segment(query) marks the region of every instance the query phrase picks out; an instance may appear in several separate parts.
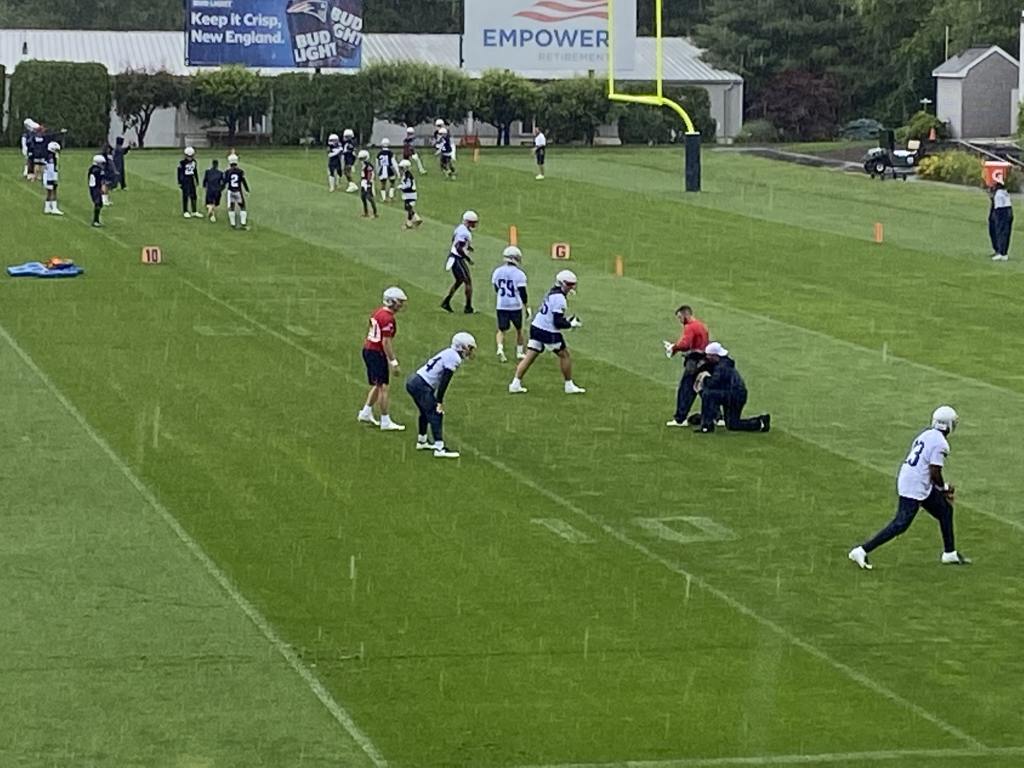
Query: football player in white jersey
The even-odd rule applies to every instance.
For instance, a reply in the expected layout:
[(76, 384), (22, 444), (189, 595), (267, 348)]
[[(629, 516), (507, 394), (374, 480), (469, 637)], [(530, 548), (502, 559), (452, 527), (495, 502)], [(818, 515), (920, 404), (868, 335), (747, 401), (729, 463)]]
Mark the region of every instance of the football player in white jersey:
[(557, 273), (555, 286), (549, 291), (533, 318), (530, 330), (530, 338), (525, 356), (519, 363), (514, 378), (508, 388), (509, 394), (526, 393), (527, 389), (522, 386), (522, 380), (526, 373), (540, 354), (547, 350), (553, 350), (558, 357), (564, 381), (564, 390), (566, 394), (584, 394), (586, 390), (576, 385), (572, 377), (572, 364), (571, 357), (563, 336), (565, 330), (579, 328), (583, 323), (575, 316), (567, 316), (568, 309), (566, 297), (575, 293), (578, 281), (576, 275), (567, 269)]
[(47, 146), (47, 151), (43, 174), (43, 185), (45, 190), (46, 198), (44, 205), (44, 214), (61, 216), (65, 214), (58, 208), (57, 194), (59, 175), (58, 165), (60, 157), (61, 145), (55, 141), (50, 141)]
[(529, 316), (526, 273), (521, 269), (522, 251), (517, 246), (510, 246), (503, 251), (503, 264), (496, 268), (492, 275), (492, 284), (496, 293), (497, 327), (496, 338), (497, 356), (502, 363), (507, 361), (504, 346), (504, 337), (511, 327), (515, 327), (517, 336), (516, 356), (519, 361), (525, 357), (523, 328), (524, 308)]
[(965, 565), (972, 561), (958, 553), (955, 547), (953, 517), (954, 488), (945, 482), (943, 468), (950, 449), (948, 439), (957, 426), (959, 419), (957, 412), (950, 406), (942, 406), (934, 411), (931, 426), (916, 437), (898, 473), (897, 486), (899, 498), (897, 512), (892, 521), (868, 541), (849, 552), (849, 559), (865, 570), (873, 568), (867, 559), (869, 554), (880, 546), (905, 532), (911, 525), (921, 506), (939, 522), (943, 543), (942, 564)]
[[(406, 388), (416, 405), (419, 412), (416, 450), (431, 450), (436, 458), (459, 458), (459, 453), (445, 445), (443, 438), (444, 403), (448, 387), (454, 374), (465, 360), (472, 357), (476, 349), (476, 340), (471, 334), (464, 332), (454, 334), (450, 346), (434, 355), (407, 380)], [(434, 442), (428, 441), (428, 425)]]
[(454, 311), (450, 302), (460, 287), (464, 285), (465, 301), (465, 314), (471, 314), (475, 312), (472, 302), (473, 298), (473, 289), (472, 278), (469, 268), (473, 261), (470, 255), (473, 251), (472, 242), (472, 232), (479, 223), (479, 216), (475, 211), (469, 210), (463, 214), (462, 222), (454, 231), (450, 251), (446, 261), (445, 270), (452, 273), (453, 283), (441, 305), (444, 310), (450, 313)]
[(344, 149), (339, 136), (335, 132), (329, 135), (327, 148), (328, 166), (328, 177), (329, 191), (334, 193), (337, 189), (338, 181), (343, 172), (343, 157)]
[(382, 202), (395, 199), (395, 185), (399, 177), (398, 169), (390, 143), (390, 139), (382, 138), (377, 157), (377, 174), (380, 181), (380, 193)]

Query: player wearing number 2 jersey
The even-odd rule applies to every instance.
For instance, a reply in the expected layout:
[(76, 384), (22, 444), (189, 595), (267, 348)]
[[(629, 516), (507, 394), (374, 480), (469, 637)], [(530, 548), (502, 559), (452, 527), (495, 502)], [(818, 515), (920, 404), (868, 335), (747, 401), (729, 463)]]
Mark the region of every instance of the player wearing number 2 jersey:
[[(470, 333), (461, 332), (454, 335), (450, 346), (433, 356), (408, 379), (406, 388), (419, 410), (417, 450), (431, 450), (436, 458), (458, 458), (460, 453), (444, 445), (443, 432), (444, 403), (448, 387), (455, 372), (461, 365), (463, 361), (472, 357), (476, 348), (476, 340)], [(434, 442), (429, 442), (427, 434), (428, 425)]]
[(504, 335), (513, 325), (516, 330), (517, 340), (516, 353), (517, 359), (521, 360), (525, 357), (523, 328), (523, 317), (524, 307), (528, 315), (527, 277), (521, 268), (522, 252), (517, 246), (510, 246), (503, 251), (504, 263), (492, 273), (492, 284), (496, 293), (497, 325), (496, 341), (498, 358), (502, 363), (507, 361), (504, 349)]
[(958, 414), (950, 406), (942, 406), (933, 413), (932, 426), (919, 434), (914, 440), (898, 474), (897, 487), (899, 498), (897, 512), (893, 520), (870, 540), (850, 551), (848, 558), (864, 569), (872, 569), (866, 556), (880, 546), (905, 532), (910, 526), (921, 506), (939, 522), (944, 548), (939, 562), (954, 565), (969, 564), (970, 560), (960, 555), (955, 548), (952, 504), (954, 489), (943, 479), (943, 468), (950, 449), (948, 439), (958, 424)]
[(380, 416), (379, 426), (382, 431), (403, 431), (405, 427), (392, 421), (389, 414), (389, 395), (390, 371), (399, 369), (399, 364), (393, 349), (393, 339), (397, 331), (395, 319), (395, 314), (403, 308), (407, 300), (407, 296), (400, 288), (392, 287), (384, 291), (383, 304), (370, 318), (369, 328), (362, 354), (366, 368), (368, 381), (371, 387), (365, 404), (357, 416), (359, 422), (378, 425), (373, 413), (374, 405), (379, 406)]

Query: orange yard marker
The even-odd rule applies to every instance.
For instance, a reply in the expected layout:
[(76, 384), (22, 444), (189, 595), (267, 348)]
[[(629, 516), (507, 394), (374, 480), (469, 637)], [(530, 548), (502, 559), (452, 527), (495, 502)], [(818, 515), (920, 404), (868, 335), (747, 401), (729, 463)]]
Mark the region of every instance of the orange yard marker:
[(883, 224), (877, 221), (874, 225), (874, 242), (877, 244), (882, 244), (884, 241), (884, 231)]
[(614, 268), (615, 272), (615, 276), (619, 277), (623, 277), (624, 273), (624, 261), (622, 255), (617, 255), (615, 258), (615, 263)]
[(509, 244), (512, 246), (518, 246), (518, 231), (516, 226), (512, 225), (509, 229)]
[(479, 147), (475, 147), (473, 154), (473, 162), (477, 164), (480, 160), (481, 153)]

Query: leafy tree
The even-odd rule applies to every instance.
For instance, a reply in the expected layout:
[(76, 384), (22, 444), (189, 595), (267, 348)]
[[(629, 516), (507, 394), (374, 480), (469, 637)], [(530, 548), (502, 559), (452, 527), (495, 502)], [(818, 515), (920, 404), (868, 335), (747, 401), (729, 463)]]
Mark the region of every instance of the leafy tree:
[(475, 117), (497, 128), (500, 136), (505, 136), (507, 141), (511, 123), (518, 119), (524, 119), (531, 114), (539, 98), (539, 91), (534, 83), (510, 71), (493, 69), (484, 72), (477, 83), (473, 107)]
[(375, 64), (365, 68), (361, 73), (367, 88), (367, 93), (373, 96), (376, 116), (396, 123), (414, 126), (441, 117), (450, 120), (462, 121), (470, 109), (472, 101), (472, 83), (464, 73), (442, 67), (417, 63), (402, 62)]
[[(618, 123), (619, 136), (623, 143), (657, 144), (670, 142), (685, 132), (685, 127), (677, 114), (669, 108), (623, 103)], [(706, 90), (698, 87), (676, 86), (667, 85), (664, 94), (683, 106), (687, 111), (704, 141), (713, 141), (716, 133), (716, 123), (710, 112), (710, 98)], [(631, 82), (619, 85), (619, 90), (625, 93), (648, 94), (655, 92), (654, 82)]]
[(712, 0), (706, 23), (697, 26), (695, 38), (697, 43), (707, 50), (705, 58), (714, 65), (735, 71), (744, 77), (749, 112), (759, 117), (765, 115), (764, 87), (775, 77), (786, 70), (799, 70), (815, 75), (833, 75), (842, 86), (855, 79), (858, 59), (856, 34), (861, 27), (855, 14), (846, 3), (833, 0)]
[(830, 75), (817, 75), (798, 70), (787, 70), (774, 77), (765, 87), (763, 94), (765, 106), (765, 117), (779, 129), (782, 139), (790, 141), (809, 141), (827, 139), (835, 135), (838, 123), (838, 114), (841, 97), (835, 81)]
[(201, 118), (227, 127), (229, 144), (234, 140), (240, 119), (263, 116), (269, 109), (269, 89), (265, 80), (253, 71), (240, 66), (228, 66), (198, 74), (192, 77), (188, 107), (191, 112)]
[(130, 71), (113, 77), (113, 94), (116, 112), (121, 119), (125, 129), (134, 129), (137, 133), (139, 148), (144, 147), (145, 139), (153, 115), (157, 109), (177, 107), (186, 100), (185, 85), (182, 79), (163, 71), (152, 74), (138, 71)]
[(592, 145), (598, 127), (612, 122), (618, 117), (619, 107), (608, 99), (605, 81), (592, 78), (576, 78), (549, 82), (542, 88), (538, 114), (539, 121), (548, 135), (558, 142), (566, 142), (582, 139)]

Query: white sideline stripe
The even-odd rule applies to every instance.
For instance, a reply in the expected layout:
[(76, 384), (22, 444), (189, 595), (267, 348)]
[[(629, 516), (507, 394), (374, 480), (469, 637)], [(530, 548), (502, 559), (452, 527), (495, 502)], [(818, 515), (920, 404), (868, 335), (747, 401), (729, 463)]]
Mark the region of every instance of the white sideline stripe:
[(813, 765), (848, 762), (877, 762), (899, 760), (907, 758), (989, 758), (997, 756), (1024, 756), (1024, 747), (982, 749), (886, 750), (859, 752), (756, 756), (742, 757), (686, 758), (651, 761), (633, 761), (602, 763), (577, 763), (550, 765), (517, 766), (516, 768), (724, 768), (734, 766), (768, 766)]
[(387, 768), (388, 763), (368, 736), (358, 727), (349, 713), (339, 704), (316, 676), (301, 660), (291, 647), (280, 637), (267, 619), (239, 590), (230, 579), (104, 439), (89, 423), (83, 415), (1, 324), (0, 335), (86, 433), (114, 464), (142, 497), (168, 526), (196, 559), (288, 664), (303, 680), (321, 703), (357, 744), (377, 768)]
[[(725, 592), (712, 586), (708, 582), (658, 554), (626, 534), (610, 526), (563, 497), (517, 472), (502, 462), (462, 442), (465, 450), (604, 532), (610, 536), (671, 571), (686, 578), (740, 613), (774, 632), (795, 646), (836, 669), (863, 686), (891, 702), (903, 707), (974, 749), (986, 749), (984, 744), (960, 729), (833, 657), (770, 619), (762, 616)], [(185, 284), (208, 299), (299, 352), (341, 375), (352, 383), (360, 383), (348, 370), (263, 323), (242, 310), (182, 277)]]

